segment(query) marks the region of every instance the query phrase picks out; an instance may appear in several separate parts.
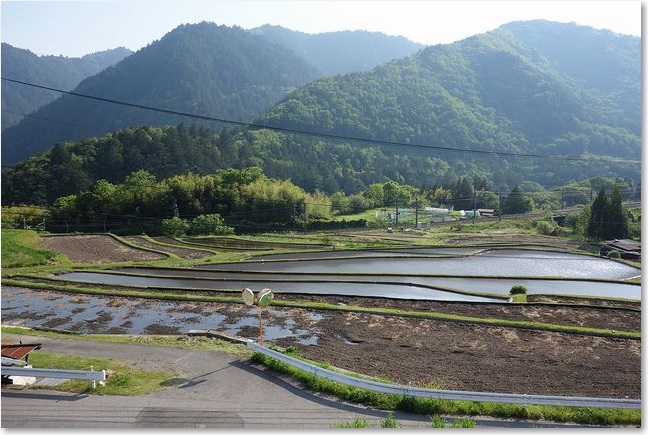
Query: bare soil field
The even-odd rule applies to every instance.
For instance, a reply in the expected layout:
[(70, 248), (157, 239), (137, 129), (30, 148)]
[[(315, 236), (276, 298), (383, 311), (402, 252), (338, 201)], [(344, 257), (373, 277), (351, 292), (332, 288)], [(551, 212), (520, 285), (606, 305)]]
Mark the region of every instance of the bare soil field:
[(92, 263), (99, 264), (104, 263), (134, 261), (145, 261), (163, 259), (168, 257), (164, 255), (143, 250), (135, 249), (119, 242), (113, 238), (107, 235), (67, 235), (65, 236), (49, 236), (45, 237), (39, 246), (48, 249), (60, 252), (67, 256), (73, 263)]
[(459, 390), (602, 397), (620, 397), (641, 398), (641, 340), (609, 338), (563, 333), (479, 325), (459, 322), (452, 322), (351, 312), (347, 313), (340, 312), (327, 317), (317, 325), (325, 331), (316, 346), (303, 346), (284, 338), (279, 344), (296, 346), (302, 356), (317, 361), (326, 361), (337, 367), (387, 379), (407, 385)]

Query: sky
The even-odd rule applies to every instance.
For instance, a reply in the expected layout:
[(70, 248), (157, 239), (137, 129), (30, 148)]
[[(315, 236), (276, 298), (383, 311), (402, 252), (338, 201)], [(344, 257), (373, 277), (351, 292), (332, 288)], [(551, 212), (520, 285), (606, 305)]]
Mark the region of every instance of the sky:
[(149, 0), (131, 1), (127, 0), (105, 1), (80, 0), (74, 1), (40, 1), (2, 0), (0, 4), (1, 40), (16, 47), (27, 49), (39, 55), (61, 55), (73, 57), (122, 46), (135, 51), (162, 37), (179, 25), (204, 21), (249, 29), (265, 24), (272, 24), (307, 33), (317, 33), (344, 30), (368, 30), (403, 36), (413, 41), (428, 45), (449, 43), (492, 30), (511, 21), (537, 19), (576, 23), (628, 35), (641, 36), (641, 19), (643, 2), (638, 0), (605, 1), (579, 0), (567, 1), (555, 0), (533, 1), (529, 0), (475, 1), (461, 0), (448, 1), (432, 0), (399, 1), (387, 0), (184, 0), (169, 1)]

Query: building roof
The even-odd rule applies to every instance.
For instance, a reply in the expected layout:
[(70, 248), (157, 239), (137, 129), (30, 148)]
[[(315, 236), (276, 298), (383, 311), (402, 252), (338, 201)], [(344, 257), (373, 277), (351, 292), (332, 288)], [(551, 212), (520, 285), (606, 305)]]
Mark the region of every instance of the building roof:
[(31, 352), (41, 348), (41, 344), (2, 344), (1, 347), (1, 356), (3, 357), (15, 359), (21, 359), (27, 356)]
[(608, 240), (603, 242), (604, 245), (625, 251), (634, 252), (641, 252), (641, 244), (635, 241), (627, 239), (616, 239), (612, 240)]

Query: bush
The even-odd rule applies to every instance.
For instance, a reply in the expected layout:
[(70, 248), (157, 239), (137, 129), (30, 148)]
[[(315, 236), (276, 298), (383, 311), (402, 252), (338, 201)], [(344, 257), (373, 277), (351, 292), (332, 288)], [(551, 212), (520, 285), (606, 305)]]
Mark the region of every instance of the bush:
[(555, 222), (546, 220), (541, 220), (536, 222), (536, 228), (538, 232), (543, 235), (551, 236), (555, 236), (560, 235), (561, 229)]
[(613, 259), (620, 259), (621, 257), (621, 256), (619, 252), (615, 250), (612, 250), (607, 253), (607, 257)]
[(527, 288), (525, 286), (521, 285), (515, 285), (511, 288), (510, 293), (511, 295), (524, 294), (528, 293), (527, 292)]
[(186, 234), (189, 227), (188, 221), (175, 217), (170, 219), (166, 219), (162, 220), (161, 224), (161, 228), (162, 234), (172, 237), (176, 237), (181, 236)]
[(395, 418), (393, 412), (390, 412), (387, 417), (380, 422), (380, 428), (400, 428), (400, 424)]
[(224, 225), (224, 221), (219, 214), (209, 214), (207, 215), (200, 215), (192, 220), (189, 226), (189, 233), (193, 235), (230, 235), (234, 233), (234, 228)]

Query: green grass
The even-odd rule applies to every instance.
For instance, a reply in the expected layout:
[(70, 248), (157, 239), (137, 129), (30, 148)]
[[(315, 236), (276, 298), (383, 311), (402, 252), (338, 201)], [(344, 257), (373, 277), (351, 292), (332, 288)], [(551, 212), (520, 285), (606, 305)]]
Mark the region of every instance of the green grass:
[(97, 382), (97, 387), (93, 390), (91, 381), (83, 380), (68, 380), (56, 386), (46, 388), (60, 391), (104, 395), (118, 395), (129, 396), (149, 394), (164, 388), (164, 383), (176, 375), (167, 371), (150, 371), (139, 369), (130, 362), (116, 360), (65, 354), (60, 354), (35, 351), (30, 354), (30, 364), (35, 367), (42, 368), (52, 368), (78, 370), (105, 370), (110, 374), (104, 386)]
[(501, 418), (543, 420), (599, 425), (641, 425), (641, 411), (637, 410), (611, 409), (523, 405), (431, 399), (427, 399), (408, 396), (400, 396), (370, 391), (333, 382), (298, 369), (256, 352), (251, 359), (254, 362), (266, 365), (276, 371), (290, 375), (304, 383), (307, 387), (315, 391), (333, 395), (347, 401), (359, 403), (372, 408), (388, 410), (400, 410), (422, 415), (459, 415), (464, 416), (487, 415)]
[(370, 428), (370, 426), (367, 420), (362, 420), (358, 417), (356, 416), (354, 420), (351, 422), (345, 422), (336, 424), (332, 427), (337, 428)]
[(223, 352), (244, 357), (252, 356), (252, 352), (242, 345), (215, 338), (195, 336), (197, 337), (158, 335), (124, 335), (102, 334), (65, 334), (52, 331), (43, 331), (24, 327), (8, 326), (2, 326), (1, 331), (3, 335), (11, 334), (50, 338), (94, 342), (121, 343), (148, 346), (163, 346), (187, 349), (199, 349)]
[(35, 247), (42, 240), (36, 231), (26, 230), (5, 229), (3, 228), (1, 232), (2, 239), (1, 244), (1, 264), (3, 268), (12, 268), (60, 264), (70, 264), (69, 259), (61, 254), (56, 253), (45, 249)]

